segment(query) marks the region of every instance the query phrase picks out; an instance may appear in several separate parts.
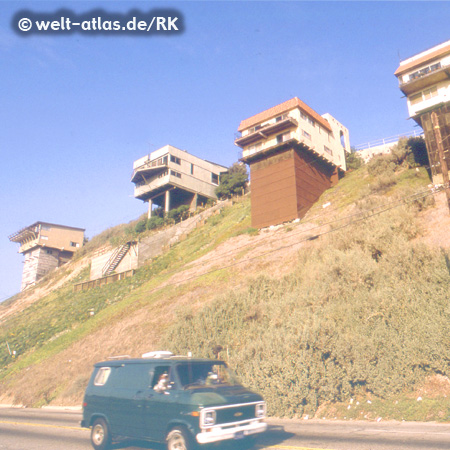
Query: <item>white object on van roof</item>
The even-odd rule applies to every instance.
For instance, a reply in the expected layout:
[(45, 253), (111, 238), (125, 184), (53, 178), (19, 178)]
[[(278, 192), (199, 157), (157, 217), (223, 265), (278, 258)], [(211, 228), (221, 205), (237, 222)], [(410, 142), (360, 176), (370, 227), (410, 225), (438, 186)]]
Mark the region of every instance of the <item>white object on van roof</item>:
[(142, 358), (168, 358), (174, 355), (173, 354), (173, 353), (169, 351), (153, 351), (151, 352), (150, 352), (142, 354)]

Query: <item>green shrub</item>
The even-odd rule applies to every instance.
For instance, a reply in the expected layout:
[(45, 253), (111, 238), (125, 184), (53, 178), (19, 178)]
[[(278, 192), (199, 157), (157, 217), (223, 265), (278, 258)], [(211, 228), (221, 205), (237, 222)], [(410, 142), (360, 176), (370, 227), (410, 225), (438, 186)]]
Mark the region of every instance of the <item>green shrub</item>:
[(364, 160), (363, 159), (357, 151), (352, 149), (352, 153), (346, 154), (346, 162), (347, 170), (355, 170), (359, 168), (364, 164)]
[(137, 233), (141, 233), (145, 231), (146, 229), (147, 220), (142, 220), (138, 222), (135, 227), (135, 232)]
[(167, 216), (168, 218), (172, 220), (176, 223), (188, 217), (189, 213), (189, 206), (185, 205), (181, 205), (181, 206), (175, 209), (170, 210)]
[(146, 225), (147, 230), (152, 230), (163, 227), (164, 225), (164, 219), (158, 216), (152, 216), (151, 218), (147, 220)]
[(234, 163), (229, 169), (228, 172), (221, 174), (220, 179), (220, 184), (215, 190), (216, 195), (220, 199), (230, 198), (234, 195), (241, 194), (244, 192), (248, 179), (247, 171), (245, 165), (245, 164)]

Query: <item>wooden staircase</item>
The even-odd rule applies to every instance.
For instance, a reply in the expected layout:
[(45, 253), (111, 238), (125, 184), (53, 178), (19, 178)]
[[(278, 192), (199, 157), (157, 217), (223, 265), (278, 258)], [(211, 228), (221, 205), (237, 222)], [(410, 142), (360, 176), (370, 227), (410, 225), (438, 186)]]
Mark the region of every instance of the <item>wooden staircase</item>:
[(116, 268), (122, 260), (129, 250), (133, 242), (128, 242), (115, 249), (108, 261), (105, 265), (102, 270), (102, 276), (107, 276), (113, 273)]

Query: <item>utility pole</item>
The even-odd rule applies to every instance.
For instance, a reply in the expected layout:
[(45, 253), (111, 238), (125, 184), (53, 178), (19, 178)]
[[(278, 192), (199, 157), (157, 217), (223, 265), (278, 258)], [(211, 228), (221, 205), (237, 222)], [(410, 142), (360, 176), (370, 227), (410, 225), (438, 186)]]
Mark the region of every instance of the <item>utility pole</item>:
[(450, 190), (448, 172), (448, 167), (444, 152), (438, 117), (434, 110), (431, 114), (431, 119), (433, 126), (434, 134), (437, 146), (442, 174), (443, 178), (443, 182), (444, 188), (446, 195), (448, 208), (450, 213)]

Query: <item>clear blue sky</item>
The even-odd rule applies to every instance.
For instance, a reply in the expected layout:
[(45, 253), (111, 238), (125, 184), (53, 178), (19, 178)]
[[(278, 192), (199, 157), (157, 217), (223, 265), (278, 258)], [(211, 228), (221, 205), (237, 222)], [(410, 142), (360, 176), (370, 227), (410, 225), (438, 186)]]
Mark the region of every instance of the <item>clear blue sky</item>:
[[(320, 114), (328, 112), (349, 128), (352, 145), (413, 130), (415, 124), (407, 118), (407, 108), (394, 74), (400, 60), (449, 39), (450, 2), (302, 2), (292, 1), (158, 2), (0, 2), (0, 192), (1, 208), (0, 231), (0, 301), (20, 291), (23, 256), (17, 253), (18, 245), (7, 240), (9, 235), (39, 220), (84, 228), (89, 238), (109, 227), (135, 219), (146, 211), (146, 205), (133, 198), (133, 185), (130, 181), (133, 161), (167, 144), (186, 150), (200, 157), (228, 166), (238, 159), (238, 149), (234, 144), (234, 134), (241, 120), (295, 96), (300, 98)], [(186, 32), (173, 37), (91, 36), (83, 34), (21, 37), (11, 30), (10, 20), (19, 9), (50, 13), (64, 7), (80, 14), (100, 7), (110, 13), (125, 13), (132, 9), (147, 11), (157, 6), (177, 8), (184, 16)]]

